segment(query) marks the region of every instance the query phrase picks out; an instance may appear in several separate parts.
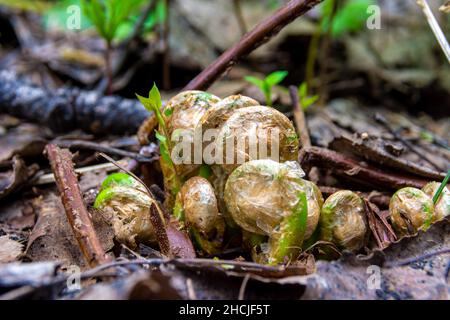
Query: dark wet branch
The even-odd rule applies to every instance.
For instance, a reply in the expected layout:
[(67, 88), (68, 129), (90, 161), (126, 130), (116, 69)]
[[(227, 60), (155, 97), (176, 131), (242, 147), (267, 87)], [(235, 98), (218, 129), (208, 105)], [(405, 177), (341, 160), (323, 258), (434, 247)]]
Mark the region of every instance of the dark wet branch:
[(141, 123), (151, 114), (136, 100), (123, 99), (117, 96), (102, 96), (92, 91), (82, 90), (75, 88), (64, 88), (54, 91), (50, 91), (30, 84), (17, 77), (14, 73), (7, 71), (0, 71), (0, 113), (5, 113), (34, 122), (46, 125), (56, 132), (65, 132), (75, 129), (79, 129), (100, 134), (113, 134), (136, 133)]

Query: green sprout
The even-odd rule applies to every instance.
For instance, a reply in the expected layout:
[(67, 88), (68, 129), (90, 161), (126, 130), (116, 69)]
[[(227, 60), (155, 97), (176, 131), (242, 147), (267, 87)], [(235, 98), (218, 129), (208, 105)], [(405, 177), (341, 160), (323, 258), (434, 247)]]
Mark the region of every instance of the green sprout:
[[(111, 65), (111, 53), (114, 40), (119, 36), (123, 36), (125, 30), (126, 33), (131, 33), (133, 28), (130, 24), (138, 12), (145, 0), (130, 0), (126, 1), (118, 0), (81, 0), (81, 4), (84, 14), (89, 21), (94, 26), (98, 33), (106, 42), (105, 58), (105, 72), (107, 80), (107, 92), (111, 94), (112, 88), (112, 83), (113, 73)], [(157, 11), (155, 14), (159, 14)]]
[(364, 24), (369, 16), (369, 14), (367, 10), (369, 6), (375, 4), (375, 0), (349, 0), (345, 1), (327, 0), (321, 6), (321, 16), (317, 28), (312, 37), (309, 45), (305, 76), (307, 83), (312, 86), (315, 75), (315, 68), (320, 45), (322, 37), (328, 35), (334, 38), (340, 37), (351, 32), (359, 31), (363, 30)]
[(83, 11), (86, 16), (94, 26), (99, 34), (107, 43), (111, 44), (115, 37), (121, 25), (130, 19), (133, 13), (136, 12), (143, 2), (142, 0), (131, 0), (127, 1), (115, 0), (82, 0), (81, 3)]
[(336, 14), (332, 20), (331, 32), (334, 37), (338, 37), (346, 33), (362, 30), (369, 15), (367, 9), (369, 6), (374, 4), (374, 0), (351, 0), (346, 2), (344, 6), (337, 11)]
[(298, 89), (298, 94), (301, 107), (305, 110), (319, 99), (318, 95), (309, 96), (308, 93), (308, 86), (306, 82), (302, 82)]
[(159, 141), (160, 151), (162, 162), (169, 170), (170, 174), (166, 177), (169, 189), (173, 196), (177, 194), (181, 186), (181, 181), (176, 172), (175, 164), (174, 164), (170, 155), (172, 148), (171, 141), (167, 131), (165, 117), (170, 116), (170, 112), (161, 113), (161, 108), (162, 106), (161, 95), (155, 83), (146, 98), (137, 94), (136, 95), (139, 100), (144, 106), (148, 110), (154, 113), (157, 119), (160, 129), (155, 131), (155, 136)]
[(119, 0), (90, 0), (92, 1), (82, 0), (81, 2), (82, 8), (84, 13), (96, 29), (98, 33), (106, 42), (105, 59), (105, 71), (107, 79), (107, 92), (111, 94), (112, 88), (112, 82), (113, 74), (111, 66), (111, 57), (112, 43), (120, 26), (131, 17), (131, 13), (135, 11), (142, 1), (140, 0), (123, 1)]
[(264, 94), (267, 106), (272, 106), (272, 88), (280, 83), (285, 79), (288, 74), (288, 71), (275, 71), (264, 78), (266, 79), (260, 79), (256, 77), (250, 76), (245, 76), (245, 80), (254, 85), (258, 87)]

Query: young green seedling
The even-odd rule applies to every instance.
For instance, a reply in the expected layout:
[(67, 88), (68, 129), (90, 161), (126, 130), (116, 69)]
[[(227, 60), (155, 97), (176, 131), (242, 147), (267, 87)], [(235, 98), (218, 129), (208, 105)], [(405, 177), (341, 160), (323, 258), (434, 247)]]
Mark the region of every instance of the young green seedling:
[(137, 11), (143, 2), (143, 0), (131, 0), (127, 1), (115, 0), (81, 0), (82, 9), (85, 15), (93, 25), (99, 34), (106, 42), (105, 59), (105, 71), (108, 82), (107, 87), (108, 94), (111, 92), (112, 80), (111, 58), (112, 44), (121, 26), (130, 19), (133, 13)]
[(261, 79), (251, 76), (245, 76), (245, 80), (258, 87), (264, 94), (267, 106), (272, 106), (272, 88), (280, 83), (285, 79), (288, 74), (288, 71), (275, 71), (264, 78), (266, 79)]
[(308, 87), (306, 82), (302, 82), (298, 89), (299, 100), (300, 102), (301, 107), (305, 110), (319, 99), (318, 95), (309, 96), (308, 93)]
[(363, 30), (366, 22), (370, 14), (368, 10), (371, 5), (376, 4), (376, 1), (370, 0), (349, 0), (345, 1), (327, 0), (320, 7), (321, 11), (321, 15), (319, 23), (309, 45), (305, 76), (307, 82), (311, 87), (314, 82), (316, 63), (321, 43), (321, 38), (328, 34), (335, 39), (351, 32), (357, 32)]
[(333, 37), (338, 37), (346, 33), (352, 32), (359, 31), (363, 29), (368, 18), (370, 14), (368, 8), (372, 5), (376, 3), (372, 0), (353, 0), (351, 1), (347, 1), (342, 7), (338, 9), (334, 17), (331, 22), (331, 29)]
[(155, 133), (156, 138), (159, 140), (160, 150), (163, 165), (167, 167), (170, 174), (166, 177), (170, 191), (175, 197), (181, 186), (181, 179), (177, 174), (175, 165), (172, 160), (171, 156), (172, 146), (170, 138), (166, 126), (166, 117), (170, 116), (171, 109), (166, 109), (166, 112), (162, 113), (161, 110), (162, 105), (160, 93), (155, 83), (149, 93), (148, 97), (144, 97), (137, 94), (136, 95), (139, 100), (144, 106), (148, 110), (154, 113), (158, 121), (159, 129)]

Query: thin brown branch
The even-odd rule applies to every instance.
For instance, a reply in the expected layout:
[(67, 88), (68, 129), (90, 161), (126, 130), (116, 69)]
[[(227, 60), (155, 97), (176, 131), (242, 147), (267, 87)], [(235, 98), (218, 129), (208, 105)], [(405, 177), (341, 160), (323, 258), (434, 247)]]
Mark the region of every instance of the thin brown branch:
[(53, 144), (48, 144), (44, 150), (50, 162), (55, 178), (56, 182), (69, 223), (73, 231), (83, 255), (90, 266), (95, 266), (103, 263), (108, 260), (106, 255), (102, 247), (92, 222), (91, 217), (84, 203), (78, 183), (76, 174), (73, 167), (72, 156), (71, 152), (66, 149), (61, 149)]
[(104, 54), (105, 64), (105, 68), (106, 88), (106, 95), (111, 95), (112, 93), (113, 72), (111, 64), (112, 64), (111, 57), (113, 48), (112, 44), (108, 41), (106, 45), (106, 48)]
[(247, 55), (260, 46), (269, 40), (287, 25), (300, 16), (304, 15), (308, 11), (323, 0), (291, 0), (283, 7), (276, 12), (271, 16), (264, 20), (252, 30), (244, 35), (237, 43), (226, 51), (187, 85), (183, 90), (205, 90), (225, 72), (235, 64), (238, 60)]
[(421, 150), (416, 148), (413, 144), (405, 139), (392, 128), (388, 122), (384, 117), (384, 116), (379, 113), (378, 112), (375, 116), (375, 120), (380, 124), (385, 127), (385, 129), (389, 131), (394, 137), (396, 139), (406, 146), (409, 150), (425, 161), (429, 164), (439, 172), (445, 172), (445, 170), (435, 163), (434, 160)]
[(352, 158), (328, 149), (316, 147), (311, 147), (302, 149), (299, 156), (299, 162), (306, 168), (316, 166), (320, 168), (329, 170), (335, 175), (345, 179), (359, 184), (376, 188), (380, 190), (394, 190), (408, 186), (421, 188), (429, 181), (418, 177), (410, 176), (395, 172), (391, 172), (384, 170), (365, 164), (364, 165), (358, 161)]
[(396, 262), (387, 263), (385, 266), (389, 268), (391, 268), (403, 266), (411, 264), (417, 262), (421, 260), (428, 259), (435, 256), (445, 254), (449, 254), (450, 252), (450, 248), (446, 247), (443, 248), (443, 249), (428, 253), (423, 254), (416, 257), (414, 257), (403, 260)]
[(158, 156), (150, 158), (140, 154), (108, 146), (93, 142), (89, 141), (79, 140), (55, 140), (51, 143), (53, 143), (60, 147), (64, 148), (85, 149), (100, 152), (107, 154), (120, 156), (127, 157), (134, 159), (140, 162), (151, 162), (157, 160)]
[(297, 132), (299, 136), (302, 148), (307, 147), (311, 147), (311, 142), (304, 112), (299, 100), (298, 91), (297, 87), (293, 86), (290, 86), (289, 89), (292, 104), (294, 119), (295, 125), (296, 123)]

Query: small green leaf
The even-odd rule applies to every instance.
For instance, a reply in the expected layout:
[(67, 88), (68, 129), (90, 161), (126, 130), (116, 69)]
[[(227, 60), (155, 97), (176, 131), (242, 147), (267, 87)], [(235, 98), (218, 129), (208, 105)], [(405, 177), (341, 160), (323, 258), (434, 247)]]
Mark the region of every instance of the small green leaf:
[(256, 86), (262, 90), (264, 91), (265, 82), (262, 80), (252, 76), (246, 76), (244, 79), (248, 82)]
[(362, 30), (369, 15), (367, 9), (370, 5), (374, 4), (374, 0), (353, 0), (351, 1), (347, 1), (345, 5), (339, 10), (337, 12), (332, 22), (332, 34), (334, 37), (338, 37), (345, 33), (349, 32)]
[(146, 98), (135, 93), (136, 96), (143, 106), (149, 111), (154, 111), (152, 107), (152, 105), (149, 98)]
[(316, 102), (319, 98), (319, 96), (317, 95), (313, 95), (315, 96), (308, 97), (302, 100), (302, 103), (301, 103), (304, 110), (305, 110), (310, 106)]
[(149, 93), (149, 97), (148, 98), (141, 96), (140, 95), (136, 93), (135, 95), (144, 106), (146, 109), (155, 113), (158, 119), (159, 123), (163, 122), (162, 116), (160, 110), (162, 105), (160, 93), (156, 85), (155, 83)]
[(267, 76), (265, 79), (265, 83), (266, 83), (271, 87), (280, 83), (285, 79), (288, 74), (288, 72), (286, 71), (275, 71)]
[(300, 86), (299, 87), (298, 93), (300, 98), (303, 98), (307, 96), (308, 92), (308, 87), (306, 82), (302, 82)]
[(154, 84), (152, 88), (149, 93), (149, 98), (152, 103), (153, 103), (155, 108), (160, 109), (162, 106), (161, 96), (159, 91), (155, 83)]

